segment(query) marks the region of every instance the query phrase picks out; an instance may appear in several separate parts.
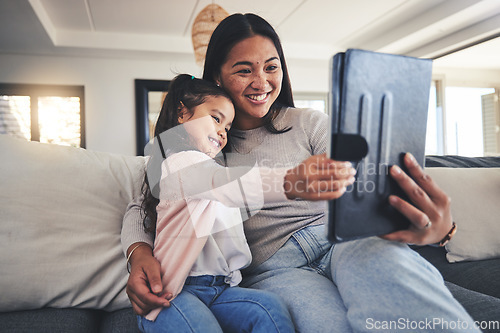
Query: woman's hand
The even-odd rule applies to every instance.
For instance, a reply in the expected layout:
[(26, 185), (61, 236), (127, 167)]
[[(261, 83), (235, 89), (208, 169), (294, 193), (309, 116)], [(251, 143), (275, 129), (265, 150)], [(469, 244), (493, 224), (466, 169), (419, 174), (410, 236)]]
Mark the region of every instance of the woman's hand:
[(356, 171), (352, 166), (350, 162), (345, 162), (335, 161), (328, 158), (324, 154), (311, 156), (296, 167), (288, 171), (285, 177), (284, 184), (285, 193), (288, 199), (294, 199), (299, 198), (307, 200), (331, 200), (339, 198), (346, 190), (346, 187), (354, 183)]
[(397, 166), (393, 166), (390, 171), (391, 176), (395, 180), (408, 196), (411, 202), (410, 203), (396, 196), (389, 196), (389, 203), (396, 209), (409, 219), (411, 223), (409, 229), (396, 232), (382, 236), (384, 239), (397, 241), (405, 243), (421, 245), (431, 244), (440, 242), (452, 228), (451, 203), (450, 199), (422, 169), (411, 154), (407, 153), (404, 158), (404, 162), (412, 179)]
[[(146, 245), (137, 248), (133, 253), (129, 261), (131, 265), (130, 275), (127, 284), (126, 291), (136, 314), (143, 316), (150, 312), (151, 310), (159, 307), (170, 306), (168, 299), (172, 295), (160, 295), (162, 288), (162, 284), (160, 275), (160, 264), (153, 256), (151, 247), (145, 243), (142, 244)], [(133, 243), (128, 250), (128, 254), (134, 248), (140, 243)]]

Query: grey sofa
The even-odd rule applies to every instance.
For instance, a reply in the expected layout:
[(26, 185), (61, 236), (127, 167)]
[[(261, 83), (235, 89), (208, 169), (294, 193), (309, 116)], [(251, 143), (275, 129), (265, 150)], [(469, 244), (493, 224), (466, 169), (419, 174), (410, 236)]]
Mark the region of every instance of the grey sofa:
[[(0, 332), (137, 332), (137, 322), (125, 292), (127, 276), (125, 260), (120, 242), (121, 221), (127, 204), (136, 193), (146, 159), (141, 157), (123, 156), (80, 149), (23, 142), (0, 135), (0, 180), (2, 184), (0, 237), (0, 291)], [(500, 321), (500, 258), (448, 263), (446, 249), (425, 246), (414, 248), (441, 271), (451, 291), (477, 321)], [(427, 157), (426, 166), (436, 168), (500, 167), (500, 158), (479, 158), (441, 157)], [(499, 331), (495, 329), (484, 329), (485, 333)]]

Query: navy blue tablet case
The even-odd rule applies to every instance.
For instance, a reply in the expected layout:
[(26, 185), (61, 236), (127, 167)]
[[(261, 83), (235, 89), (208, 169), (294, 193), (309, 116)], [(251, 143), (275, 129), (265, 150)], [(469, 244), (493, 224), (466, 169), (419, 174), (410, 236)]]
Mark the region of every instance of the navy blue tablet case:
[[(366, 237), (385, 234), (409, 227), (409, 221), (388, 204), (388, 195), (394, 194), (405, 198), (400, 188), (389, 176), (389, 166), (397, 164), (404, 170), (402, 158), (405, 152), (411, 152), (422, 167), (424, 163), (425, 143), (428, 105), (432, 68), (432, 60), (353, 49), (349, 49), (344, 53), (336, 54), (332, 60), (330, 101), (331, 113), (331, 125), (330, 156), (334, 159), (352, 161), (357, 170), (356, 181), (340, 199), (329, 201), (328, 236), (331, 242), (339, 242)], [(367, 148), (353, 142), (349, 137), (360, 136), (366, 140)]]

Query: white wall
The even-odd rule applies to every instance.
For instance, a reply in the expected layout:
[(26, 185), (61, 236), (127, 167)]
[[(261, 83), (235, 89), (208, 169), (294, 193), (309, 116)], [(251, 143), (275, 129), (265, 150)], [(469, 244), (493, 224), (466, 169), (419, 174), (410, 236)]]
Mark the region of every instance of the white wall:
[(191, 61), (177, 61), (173, 63), (167, 59), (152, 59), (146, 60), (102, 58), (59, 57), (47, 56), (12, 55), (0, 54), (0, 82), (5, 83), (80, 85), (84, 85), (85, 93), (86, 143), (87, 149), (134, 155), (136, 150), (135, 143), (135, 110), (134, 79), (171, 79), (178, 73), (187, 72), (197, 76), (202, 70)]
[[(101, 57), (66, 57), (0, 54), (0, 83), (81, 85), (85, 86), (86, 144), (88, 149), (131, 155), (135, 155), (135, 110), (134, 79), (172, 79), (177, 73), (189, 73), (199, 77), (203, 69), (195, 65), (192, 57), (178, 57), (163, 58), (158, 55), (140, 59)], [(288, 59), (288, 66), (294, 92), (327, 92), (329, 79), (329, 61)], [(480, 73), (453, 69), (434, 70), (441, 75), (445, 75), (447, 84), (457, 82), (474, 87), (482, 80), (500, 87), (500, 71), (485, 71)]]
[[(0, 54), (0, 82), (5, 83), (83, 85), (85, 89), (86, 144), (88, 149), (134, 155), (136, 150), (135, 143), (135, 108), (134, 79), (172, 79), (177, 73), (189, 73), (199, 77), (202, 73), (202, 69), (196, 65), (191, 57), (170, 59), (157, 56), (146, 59), (139, 59), (80, 57), (68, 57), (21, 55)], [(323, 70), (323, 64), (316, 65), (306, 69), (296, 65), (290, 75), (295, 88), (299, 91), (326, 91), (327, 77)]]
[(456, 68), (447, 68), (433, 67), (433, 74), (444, 77), (446, 86), (461, 87), (494, 88), (500, 88), (500, 69), (478, 69)]

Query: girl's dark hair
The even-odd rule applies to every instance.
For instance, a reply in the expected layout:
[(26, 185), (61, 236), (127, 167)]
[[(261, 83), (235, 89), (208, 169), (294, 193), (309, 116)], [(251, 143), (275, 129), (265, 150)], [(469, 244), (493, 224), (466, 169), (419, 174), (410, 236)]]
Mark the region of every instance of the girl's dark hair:
[[(198, 79), (193, 76), (185, 74), (180, 74), (170, 82), (168, 92), (163, 102), (161, 110), (155, 125), (154, 134), (155, 137), (168, 130), (178, 125), (179, 113), (185, 106), (190, 112), (194, 112), (194, 108), (204, 103), (209, 96), (219, 97), (220, 96), (224, 97), (231, 101), (230, 96), (221, 88), (214, 83), (206, 80)], [(152, 195), (146, 174), (143, 182), (142, 191), (144, 199), (141, 205), (141, 209), (143, 213), (143, 224), (146, 231), (154, 233), (157, 219), (156, 207), (160, 201)], [(186, 147), (190, 146), (186, 143)]]
[(237, 43), (245, 39), (258, 35), (269, 38), (274, 44), (280, 58), (283, 74), (281, 92), (271, 107), (269, 112), (263, 118), (266, 129), (272, 133), (281, 133), (290, 130), (291, 128), (279, 130), (274, 127), (273, 120), (281, 108), (286, 107), (294, 107), (292, 91), (287, 67), (281, 43), (279, 37), (273, 27), (265, 20), (258, 15), (250, 14), (233, 14), (222, 20), (212, 34), (207, 50), (205, 59), (203, 79), (215, 82), (220, 74), (221, 68), (227, 59), (228, 54)]

